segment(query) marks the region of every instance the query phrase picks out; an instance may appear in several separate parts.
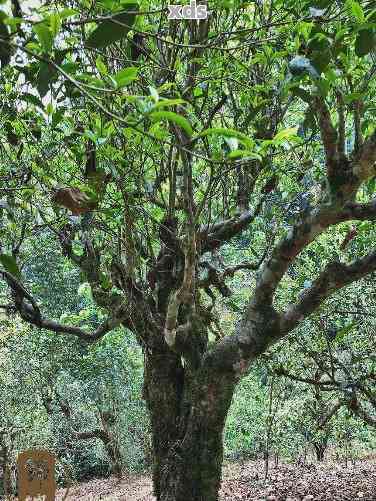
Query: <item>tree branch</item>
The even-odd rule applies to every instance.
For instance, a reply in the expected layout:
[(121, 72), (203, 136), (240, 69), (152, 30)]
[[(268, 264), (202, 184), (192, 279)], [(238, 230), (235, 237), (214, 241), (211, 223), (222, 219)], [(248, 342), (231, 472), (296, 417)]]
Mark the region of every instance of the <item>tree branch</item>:
[(181, 304), (185, 304), (192, 305), (194, 301), (195, 287), (196, 254), (196, 236), (193, 225), (190, 225), (188, 229), (188, 233), (185, 244), (185, 256), (184, 275), (182, 284), (176, 292), (172, 294), (169, 300), (164, 331), (164, 336), (167, 343), (170, 347), (174, 346), (176, 337), (178, 317)]
[(348, 202), (339, 210), (334, 206), (324, 205), (314, 210), (305, 218), (300, 222), (293, 226), (285, 238), (280, 241), (273, 251), (271, 257), (264, 264), (260, 278), (257, 284), (257, 289), (251, 306), (262, 303), (272, 303), (273, 297), (277, 287), (280, 281), (286, 272), (289, 266), (299, 253), (329, 227), (345, 221), (358, 220), (376, 220), (376, 198), (369, 203), (361, 204), (353, 202)]
[(290, 306), (283, 315), (281, 319), (281, 334), (284, 335), (292, 330), (317, 308), (331, 295), (342, 288), (360, 279), (376, 270), (376, 249), (374, 251), (348, 265), (338, 262), (334, 262), (328, 263), (317, 279), (313, 283), (310, 287), (304, 290), (300, 295), (298, 302)]
[(294, 381), (300, 382), (311, 385), (315, 386), (324, 387), (333, 387), (333, 391), (336, 387), (333, 383), (332, 381), (323, 381), (310, 378), (305, 378), (289, 373), (286, 369), (281, 366), (274, 371), (276, 375), (286, 377)]
[(303, 220), (292, 228), (286, 237), (276, 246), (268, 260), (264, 262), (254, 293), (249, 303), (241, 323), (234, 336), (229, 336), (217, 342), (207, 357), (207, 363), (221, 372), (226, 371), (234, 373), (241, 377), (246, 371), (253, 359), (293, 329), (328, 297), (337, 290), (367, 275), (376, 269), (376, 251), (348, 266), (338, 263), (330, 263), (310, 288), (305, 290), (298, 303), (290, 307), (286, 312), (279, 314), (273, 306), (274, 293), (290, 264), (305, 247), (330, 226), (351, 219), (376, 219), (376, 202), (365, 204), (347, 203), (340, 211), (337, 206), (323, 205), (313, 211)]
[(318, 118), (321, 134), (322, 141), (324, 145), (327, 166), (328, 168), (328, 177), (331, 177), (334, 173), (335, 165), (338, 159), (337, 136), (337, 132), (334, 127), (330, 116), (330, 112), (323, 98), (317, 96), (314, 102), (316, 111)]
[(354, 163), (353, 172), (361, 182), (376, 176), (376, 132), (374, 132), (363, 144), (360, 148), (355, 157), (353, 163)]
[(32, 325), (58, 333), (73, 335), (88, 342), (93, 342), (99, 339), (122, 323), (124, 319), (124, 314), (121, 308), (115, 309), (103, 323), (94, 331), (90, 333), (78, 327), (65, 325), (59, 323), (53, 320), (47, 319), (43, 317), (35, 300), (19, 281), (12, 275), (8, 272), (4, 271), (0, 271), (0, 275), (5, 279), (12, 292), (15, 308), (23, 320)]
[(348, 407), (357, 415), (364, 421), (371, 426), (375, 428), (376, 426), (376, 418), (367, 413), (364, 409), (359, 403), (357, 399), (355, 402), (348, 403)]
[(203, 227), (199, 230), (199, 236), (201, 243), (201, 253), (203, 254), (206, 252), (214, 250), (218, 248), (246, 229), (254, 220), (261, 210), (262, 205), (264, 201), (264, 196), (259, 202), (254, 211), (246, 211), (230, 219), (214, 224), (211, 228)]

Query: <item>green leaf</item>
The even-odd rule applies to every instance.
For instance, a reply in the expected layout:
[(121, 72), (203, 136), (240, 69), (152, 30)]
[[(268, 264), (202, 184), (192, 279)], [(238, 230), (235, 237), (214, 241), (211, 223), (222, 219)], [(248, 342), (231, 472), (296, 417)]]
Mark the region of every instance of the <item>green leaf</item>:
[(230, 159), (245, 158), (255, 160), (262, 161), (262, 157), (258, 154), (252, 151), (246, 150), (234, 150), (227, 155), (227, 158)]
[(106, 66), (101, 57), (102, 56), (98, 56), (96, 59), (96, 66), (99, 72), (102, 76), (108, 74), (108, 71)]
[(2, 264), (6, 271), (7, 271), (16, 277), (20, 277), (22, 275), (21, 274), (16, 261), (14, 257), (10, 255), (6, 254), (0, 254), (0, 263)]
[(108, 275), (107, 275), (102, 272), (100, 272), (100, 280), (102, 287), (106, 290), (108, 290), (112, 288), (112, 283)]
[(184, 130), (190, 137), (193, 132), (191, 125), (188, 120), (184, 117), (174, 112), (168, 111), (158, 111), (150, 114), (151, 119), (154, 121), (159, 121), (165, 119), (169, 121), (173, 122)]
[(374, 30), (368, 29), (360, 30), (357, 36), (355, 44), (355, 51), (358, 57), (362, 57), (366, 55), (372, 51), (376, 46), (376, 35)]
[[(56, 80), (58, 76), (57, 70), (50, 64), (44, 62), (39, 63), (39, 69), (36, 81), (38, 91), (41, 97), (44, 97), (50, 89), (50, 84)], [(55, 51), (55, 63), (59, 66), (64, 59), (65, 55), (65, 51)]]
[(162, 100), (159, 100), (158, 103), (155, 103), (154, 108), (160, 108), (174, 106), (186, 104), (187, 102), (182, 99), (166, 99)]
[(324, 50), (320, 51), (315, 51), (312, 56), (311, 61), (314, 67), (317, 71), (320, 74), (325, 71), (329, 64), (331, 60), (331, 54), (330, 50)]
[(252, 149), (255, 143), (246, 135), (236, 130), (228, 128), (208, 128), (195, 137), (204, 137), (210, 135), (216, 135), (226, 137), (232, 137), (236, 138), (249, 149)]
[(128, 67), (121, 70), (114, 75), (114, 78), (119, 88), (126, 86), (136, 79), (137, 79), (138, 73), (138, 68), (136, 67)]
[(59, 12), (60, 19), (63, 20), (78, 14), (79, 12), (76, 10), (70, 8), (66, 8)]
[[(8, 65), (10, 61), (11, 53), (11, 48), (7, 45), (1, 42), (0, 43), (0, 58), (1, 66), (2, 68)], [(0, 37), (6, 40), (9, 36), (8, 27), (4, 24), (3, 20), (0, 20)]]
[(343, 340), (345, 336), (351, 332), (356, 326), (357, 324), (356, 322), (352, 322), (339, 330), (337, 332), (335, 339), (336, 342), (341, 341)]
[[(91, 48), (104, 48), (124, 38), (130, 30), (135, 20), (135, 14), (130, 14), (126, 12), (115, 15), (110, 19), (104, 21), (100, 24), (97, 27), (90, 35), (87, 41), (86, 45)], [(139, 7), (138, 4), (130, 4), (127, 9), (129, 11), (138, 11)]]
[(54, 110), (53, 105), (50, 103), (48, 103), (46, 107), (46, 111), (47, 115), (52, 115), (52, 114)]
[(33, 26), (33, 29), (36, 34), (38, 38), (38, 40), (44, 51), (45, 52), (50, 52), (52, 48), (53, 42), (53, 35), (51, 31), (46, 24), (42, 23), (40, 23)]
[(330, 89), (330, 84), (328, 80), (324, 78), (322, 78), (317, 82), (317, 86), (320, 93), (323, 97), (326, 97)]
[(325, 8), (329, 6), (332, 2), (332, 0), (317, 0), (313, 2), (311, 3), (313, 3), (315, 7), (324, 9)]
[(297, 127), (292, 127), (294, 128), (288, 128), (283, 130), (279, 132), (274, 136), (273, 141), (278, 141), (286, 139), (296, 138), (297, 136)]
[(60, 30), (61, 26), (61, 19), (59, 14), (58, 13), (54, 13), (50, 15), (49, 22), (52, 34), (53, 34), (53, 37), (56, 37)]
[(344, 102), (345, 104), (349, 104), (353, 102), (363, 98), (365, 94), (361, 93), (351, 93), (344, 96)]
[(64, 109), (60, 109), (62, 110), (57, 110), (54, 114), (53, 112), (51, 124), (52, 128), (55, 128), (61, 121), (64, 116)]
[(372, 196), (376, 191), (376, 178), (373, 178), (369, 180), (367, 184), (367, 188), (368, 194)]
[(309, 40), (308, 44), (308, 48), (310, 52), (315, 51), (320, 51), (327, 50), (330, 46), (330, 41), (326, 35), (324, 33), (320, 32), (316, 32), (313, 37)]
[(348, 8), (351, 15), (359, 22), (363, 22), (365, 18), (363, 9), (361, 6), (357, 1), (353, 0), (347, 0), (346, 2), (347, 8)]
[(38, 73), (37, 86), (38, 91), (41, 97), (44, 97), (47, 93), (50, 87), (50, 84), (55, 77), (56, 79), (56, 71), (53, 67), (46, 63), (42, 62), (40, 65), (40, 69)]

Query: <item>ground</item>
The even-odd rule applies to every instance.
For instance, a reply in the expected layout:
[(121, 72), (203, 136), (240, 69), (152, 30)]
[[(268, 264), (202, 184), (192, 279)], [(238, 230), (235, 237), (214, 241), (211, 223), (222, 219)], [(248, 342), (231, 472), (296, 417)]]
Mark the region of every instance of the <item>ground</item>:
[[(376, 458), (357, 460), (355, 464), (331, 461), (322, 464), (314, 463), (303, 465), (289, 464), (271, 465), (268, 479), (264, 482), (264, 465), (262, 461), (252, 461), (226, 465), (224, 469), (220, 501), (236, 501), (240, 500), (265, 501), (376, 501)], [(120, 482), (115, 478), (94, 480), (71, 488), (65, 500), (69, 501), (77, 500), (88, 501), (100, 500), (107, 501), (153, 501), (151, 480), (146, 476), (131, 476), (123, 478)], [(59, 490), (56, 501), (62, 501), (65, 491)]]

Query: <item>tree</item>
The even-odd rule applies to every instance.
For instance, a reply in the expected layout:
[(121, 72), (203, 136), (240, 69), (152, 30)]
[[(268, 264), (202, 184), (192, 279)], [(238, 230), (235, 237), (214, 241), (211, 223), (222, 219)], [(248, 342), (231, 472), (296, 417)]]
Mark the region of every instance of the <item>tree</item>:
[[(51, 5), (43, 1), (37, 21), (18, 10), (17, 18), (1, 15), (2, 87), (7, 104), (2, 111), (2, 122), (9, 124), (0, 167), (4, 181), (2, 209), (5, 226), (0, 275), (9, 287), (11, 303), (4, 305), (38, 328), (95, 342), (119, 325), (136, 336), (145, 356), (144, 395), (150, 414), (154, 454), (154, 491), (158, 501), (217, 501), (223, 452), (222, 432), (236, 385), (257, 357), (300, 325), (332, 295), (376, 270), (375, 248), (347, 263), (346, 244), (325, 262), (313, 251), (320, 270), (289, 298), (289, 306), (278, 301), (287, 274), (326, 232), (332, 234), (352, 222), (376, 220), (376, 204), (371, 198), (375, 177), (376, 143), (372, 105), (374, 64), (375, 16), (370, 2), (311, 3), (278, 2), (219, 2), (207, 20), (168, 20), (163, 3), (132, 4), (107, 1), (94, 8), (86, 1)], [(22, 247), (30, 234), (41, 228), (51, 231), (59, 240), (63, 254), (79, 267), (83, 281), (89, 283), (95, 302), (107, 316), (89, 329), (48, 318), (22, 279)], [(232, 335), (224, 335), (215, 310), (217, 296), (229, 296), (228, 278), (247, 270), (252, 279), (247, 302)], [(218, 251), (247, 230), (256, 258), (229, 267), (218, 259)], [(20, 103), (29, 103), (26, 113)]]

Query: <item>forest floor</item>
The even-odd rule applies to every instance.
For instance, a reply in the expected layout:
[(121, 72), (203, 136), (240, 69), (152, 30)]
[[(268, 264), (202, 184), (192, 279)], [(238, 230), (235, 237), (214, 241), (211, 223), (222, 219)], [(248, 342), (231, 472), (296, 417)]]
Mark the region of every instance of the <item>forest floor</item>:
[[(321, 464), (315, 463), (305, 465), (288, 464), (270, 465), (268, 479), (264, 482), (264, 463), (260, 461), (250, 461), (228, 464), (224, 467), (220, 501), (238, 501), (242, 500), (265, 501), (376, 501), (376, 458), (356, 460), (354, 465), (350, 463), (346, 466), (343, 462), (328, 461)], [(151, 479), (146, 476), (130, 476), (124, 478), (120, 481), (114, 477), (94, 480), (71, 487), (66, 501), (92, 501), (96, 500), (111, 501), (153, 501)], [(59, 501), (63, 499), (65, 491), (60, 489), (55, 500)]]

